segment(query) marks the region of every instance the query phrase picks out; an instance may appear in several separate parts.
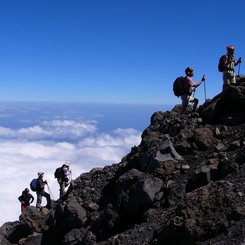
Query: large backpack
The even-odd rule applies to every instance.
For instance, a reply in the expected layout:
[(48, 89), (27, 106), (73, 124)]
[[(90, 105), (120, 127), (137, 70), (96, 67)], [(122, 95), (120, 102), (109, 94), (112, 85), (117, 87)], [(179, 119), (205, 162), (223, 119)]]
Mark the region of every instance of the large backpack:
[(36, 178), (34, 179), (30, 182), (30, 186), (31, 190), (35, 192), (36, 191), (37, 191), (38, 180)]
[(55, 171), (54, 176), (55, 178), (60, 179), (64, 178), (64, 172), (62, 167), (58, 167)]
[(218, 70), (219, 72), (223, 72), (225, 70), (224, 61), (226, 55), (222, 55), (219, 60), (218, 66)]
[(190, 95), (189, 87), (189, 83), (187, 79), (186, 78), (186, 77), (181, 76), (176, 78), (173, 84), (173, 91), (176, 97), (177, 95), (178, 97), (185, 94)]

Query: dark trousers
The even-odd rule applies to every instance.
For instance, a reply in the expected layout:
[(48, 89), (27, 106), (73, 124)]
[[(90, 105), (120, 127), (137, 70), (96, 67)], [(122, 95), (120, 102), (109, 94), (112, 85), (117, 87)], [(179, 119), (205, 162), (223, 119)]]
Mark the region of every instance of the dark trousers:
[(47, 207), (50, 208), (51, 206), (51, 202), (50, 195), (46, 192), (42, 190), (43, 191), (38, 192), (40, 191), (35, 192), (37, 193), (37, 200), (36, 207), (40, 207), (42, 202), (42, 196), (44, 196), (46, 198), (47, 202)]
[(23, 212), (26, 207), (31, 205), (21, 202), (21, 212)]

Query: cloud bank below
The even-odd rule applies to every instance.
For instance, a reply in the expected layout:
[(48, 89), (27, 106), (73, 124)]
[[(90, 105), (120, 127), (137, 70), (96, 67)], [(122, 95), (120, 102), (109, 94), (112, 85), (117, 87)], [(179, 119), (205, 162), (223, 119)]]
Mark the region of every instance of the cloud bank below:
[[(1, 180), (2, 187), (0, 191), (0, 211), (6, 215), (0, 217), (0, 225), (7, 221), (12, 221), (17, 220), (20, 213), (20, 204), (17, 197), (20, 196), (23, 189), (29, 186), (30, 181), (37, 176), (37, 172), (42, 171), (45, 173), (44, 178), (48, 181), (51, 193), (54, 199), (58, 199), (58, 185), (56, 179), (54, 179), (54, 172), (57, 167), (63, 164), (64, 161), (69, 160), (72, 164), (72, 179), (77, 178), (81, 173), (86, 172), (95, 167), (100, 167), (120, 162), (121, 158), (130, 152), (131, 147), (140, 143), (141, 136), (141, 132), (131, 128), (119, 128), (114, 130), (102, 132), (98, 130), (98, 126), (96, 121), (76, 120), (45, 120), (37, 124), (31, 126), (16, 128), (12, 128), (4, 126), (0, 126), (0, 165), (3, 172)], [(35, 199), (33, 205), (36, 201), (36, 194), (32, 193)], [(42, 204), (45, 205), (45, 199)]]

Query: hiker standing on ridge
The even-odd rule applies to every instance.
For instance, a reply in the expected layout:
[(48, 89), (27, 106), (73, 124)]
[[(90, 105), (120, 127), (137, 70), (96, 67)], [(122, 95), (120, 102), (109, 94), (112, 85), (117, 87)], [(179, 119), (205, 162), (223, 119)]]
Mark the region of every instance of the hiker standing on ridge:
[(37, 186), (36, 188), (37, 200), (36, 207), (39, 208), (41, 207), (42, 200), (42, 196), (44, 196), (45, 197), (47, 201), (47, 205), (46, 206), (47, 208), (51, 208), (51, 202), (50, 195), (46, 192), (44, 191), (45, 187), (46, 184), (47, 186), (47, 182), (45, 179), (45, 181), (43, 180), (44, 174), (44, 172), (38, 172)]
[[(221, 70), (223, 73), (223, 89), (230, 85), (234, 85), (236, 84), (235, 73), (235, 66), (236, 66), (241, 63), (241, 56), (236, 62), (234, 55), (235, 48), (231, 45), (230, 45), (226, 47), (227, 51), (227, 54), (221, 57), (222, 61), (221, 66), (222, 64), (223, 69), (221, 69)], [(218, 69), (220, 70), (220, 68)]]
[(23, 211), (27, 206), (31, 206), (30, 205), (34, 200), (34, 198), (30, 192), (28, 188), (24, 188), (26, 189), (22, 191), (22, 195), (18, 197), (18, 199), (21, 203), (21, 212), (23, 212)]
[(62, 198), (63, 197), (65, 193), (65, 189), (69, 184), (69, 177), (71, 176), (70, 163), (69, 161), (66, 161), (61, 167), (57, 168), (54, 174), (55, 178), (57, 178), (58, 184), (59, 182), (60, 190), (60, 198)]
[(180, 113), (181, 116), (186, 110), (189, 102), (193, 102), (194, 103), (193, 108), (193, 112), (197, 107), (199, 101), (198, 100), (198, 99), (191, 96), (192, 92), (192, 86), (194, 89), (201, 85), (204, 80), (205, 82), (205, 75), (203, 75), (202, 79), (197, 83), (195, 83), (192, 79), (192, 78), (194, 75), (194, 69), (189, 67), (188, 66), (185, 70), (186, 77), (185, 78), (186, 81), (188, 85), (188, 90), (185, 94), (181, 95), (182, 105)]

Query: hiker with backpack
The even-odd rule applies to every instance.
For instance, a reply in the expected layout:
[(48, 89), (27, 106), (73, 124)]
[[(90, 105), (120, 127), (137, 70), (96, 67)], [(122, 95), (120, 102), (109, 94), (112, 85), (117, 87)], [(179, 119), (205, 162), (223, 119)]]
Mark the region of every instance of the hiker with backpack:
[(57, 178), (58, 184), (59, 182), (60, 190), (59, 188), (60, 194), (60, 198), (62, 198), (63, 197), (65, 193), (65, 189), (69, 184), (69, 177), (71, 176), (70, 163), (69, 161), (66, 161), (61, 167), (57, 168), (54, 174), (55, 178)]
[(182, 115), (186, 110), (190, 101), (194, 103), (193, 107), (193, 111), (195, 111), (199, 102), (197, 98), (193, 98), (195, 97), (190, 95), (192, 95), (192, 88), (194, 88), (194, 90), (204, 82), (206, 78), (204, 74), (202, 78), (198, 83), (195, 83), (192, 79), (192, 78), (194, 75), (194, 69), (189, 67), (188, 66), (185, 70), (185, 72), (186, 76), (177, 78), (174, 83), (174, 93), (176, 96), (180, 96), (182, 101), (182, 107), (181, 105), (180, 115)]
[(21, 203), (21, 211), (22, 213), (24, 209), (28, 206), (30, 206), (30, 204), (34, 201), (34, 197), (33, 196), (30, 192), (28, 188), (26, 188), (22, 191), (22, 195), (18, 197), (18, 199)]
[(44, 172), (38, 172), (38, 176), (36, 183), (36, 188), (37, 200), (36, 207), (39, 208), (41, 207), (42, 200), (42, 196), (44, 196), (45, 197), (47, 201), (47, 205), (46, 206), (47, 208), (51, 208), (51, 202), (50, 193), (49, 195), (46, 191), (45, 193), (45, 185), (48, 185), (47, 180), (44, 181), (43, 179), (44, 175)]
[(241, 56), (236, 62), (234, 54), (235, 49), (233, 45), (226, 46), (227, 54), (222, 56), (221, 55), (218, 66), (218, 70), (223, 73), (223, 91), (227, 86), (231, 85), (235, 85), (236, 84), (235, 71), (235, 66), (236, 66), (241, 63)]

